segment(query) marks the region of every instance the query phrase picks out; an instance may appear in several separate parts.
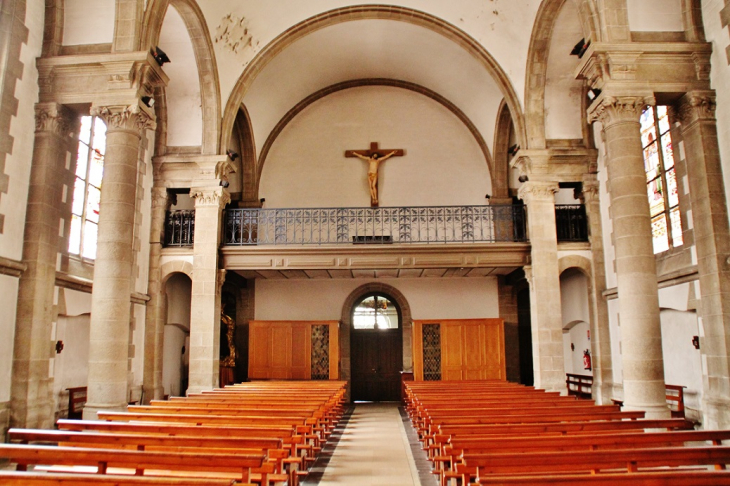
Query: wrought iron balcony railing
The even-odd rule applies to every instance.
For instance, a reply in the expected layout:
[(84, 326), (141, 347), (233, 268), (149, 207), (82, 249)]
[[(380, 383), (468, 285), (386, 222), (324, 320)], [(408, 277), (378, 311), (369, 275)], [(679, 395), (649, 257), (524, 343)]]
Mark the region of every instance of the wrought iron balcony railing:
[(557, 238), (558, 242), (583, 242), (588, 241), (588, 230), (586, 214), (584, 205), (556, 205), (555, 209)]
[(381, 208), (307, 208), (285, 209), (232, 209), (225, 212), (224, 245), (299, 245), (431, 243), (524, 242), (526, 238), (524, 206), (492, 205), (485, 206), (403, 207)]
[(164, 247), (181, 247), (192, 246), (194, 241), (195, 214), (195, 210), (173, 210), (166, 213)]

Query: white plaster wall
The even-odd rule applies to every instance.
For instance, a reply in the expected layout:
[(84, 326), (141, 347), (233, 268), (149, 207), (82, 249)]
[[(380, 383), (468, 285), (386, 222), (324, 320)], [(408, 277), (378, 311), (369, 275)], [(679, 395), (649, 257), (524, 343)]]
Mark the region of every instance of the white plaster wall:
[(56, 339), (63, 341), (64, 347), (61, 353), (55, 355), (55, 365), (54, 396), (58, 399), (59, 395), (67, 388), (86, 386), (88, 381), (88, 360), (89, 354), (90, 314), (84, 314), (76, 316), (59, 316), (56, 329)]
[(546, 75), (545, 100), (545, 135), (547, 139), (583, 139), (581, 110), (583, 91), (583, 82), (576, 79), (574, 73), (581, 60), (574, 56), (569, 55), (571, 49), (580, 39), (584, 37), (580, 23), (578, 10), (574, 2), (565, 2), (556, 20), (550, 43)]
[(342, 315), (342, 308), (348, 295), (357, 288), (368, 283), (377, 282), (393, 286), (403, 294), (410, 306), (413, 319), (447, 319), (494, 318), (499, 317), (497, 278), (463, 278), (443, 279), (433, 278), (405, 279), (342, 279), (320, 280), (257, 280), (256, 287), (255, 318), (259, 320), (339, 320)]
[(9, 178), (8, 192), (0, 195), (0, 213), (5, 215), (4, 229), (0, 237), (0, 256), (15, 260), (21, 260), (29, 180), (34, 141), (35, 123), (34, 105), (38, 100), (38, 74), (35, 61), (41, 54), (45, 4), (42, 0), (29, 0), (26, 4), (26, 25), (29, 29), (28, 43), (22, 46), (20, 59), (24, 66), (22, 78), (17, 81), (14, 95), (18, 100), (17, 115), (11, 119), (10, 134), (14, 139), (11, 153), (6, 156), (4, 171)]
[(683, 312), (671, 309), (662, 309), (660, 314), (661, 319), (665, 382), (674, 385), (686, 386), (685, 406), (698, 411), (700, 406), (699, 399), (702, 389), (701, 353), (691, 343), (692, 337), (698, 335), (697, 317), (695, 311)]
[(0, 402), (6, 402), (10, 400), (11, 379), (13, 358), (15, 325), (16, 319), (16, 309), (18, 286), (18, 279), (10, 276), (0, 275), (0, 309), (3, 309), (3, 316), (0, 320), (0, 351)]
[(181, 396), (180, 388), (182, 361), (182, 348), (185, 344), (187, 334), (177, 327), (170, 325), (166, 325), (164, 329), (163, 364), (163, 383), (164, 393), (173, 396)]
[(684, 31), (681, 4), (681, 0), (628, 0), (627, 2), (630, 31)]
[(730, 44), (730, 29), (721, 25), (720, 12), (724, 6), (723, 0), (702, 0), (703, 22), (707, 41), (712, 43), (713, 51), (711, 59), (712, 64), (711, 75), (711, 86), (715, 90), (717, 99), (717, 109), (716, 114), (717, 122), (718, 140), (723, 169), (723, 176), (725, 184), (725, 193), (728, 207), (730, 207), (730, 79), (730, 68), (725, 50)]
[(115, 14), (115, 0), (65, 0), (63, 5), (64, 9), (64, 24), (63, 45), (98, 44), (113, 42)]
[(367, 182), (367, 163), (357, 158), (344, 158), (346, 149), (368, 149), (371, 141), (379, 142), (381, 148), (405, 148), (405, 156), (392, 158), (382, 163), (379, 173), (380, 206), (455, 205), (485, 204), (485, 194), (492, 192), (488, 166), (473, 136), (453, 114), (439, 103), (412, 91), (389, 87), (362, 87), (337, 92), (309, 106), (286, 127), (272, 147), (262, 172), (259, 196), (266, 198), (266, 207), (362, 207), (371, 205)]
[(180, 15), (174, 7), (170, 6), (167, 11), (160, 34), (159, 45), (172, 61), (164, 66), (164, 70), (170, 79), (166, 91), (168, 113), (167, 124), (167, 145), (172, 146), (198, 146), (202, 144), (202, 137), (203, 127), (199, 75), (192, 43), (187, 33), (187, 29)]
[(576, 322), (588, 322), (590, 318), (588, 300), (588, 280), (586, 276), (580, 272), (574, 269), (564, 271), (560, 278), (561, 305), (563, 324), (563, 328), (570, 327)]
[[(525, 60), (529, 47), (529, 42), (536, 13), (541, 2), (537, 0), (498, 1), (468, 0), (457, 0), (446, 2), (442, 0), (412, 0), (390, 1), (377, 2), (384, 5), (398, 5), (429, 13), (442, 19), (465, 32), (484, 47), (504, 69), (514, 87), (517, 96), (522, 99), (524, 95)], [(223, 42), (216, 42), (215, 47), (223, 100), (228, 99), (231, 89), (250, 60), (277, 36), (299, 22), (324, 11), (361, 3), (348, 0), (278, 0), (274, 2), (267, 0), (251, 0), (244, 2), (223, 2), (216, 0), (198, 0), (210, 30), (215, 35), (223, 17), (230, 14), (245, 21), (252, 40), (250, 45), (242, 45), (237, 53), (225, 48)], [(337, 49), (338, 45), (332, 45), (333, 51)]]
[(174, 275), (168, 279), (165, 288), (167, 299), (167, 318), (166, 323), (173, 323), (181, 325), (187, 329), (190, 329), (190, 308), (192, 284), (190, 279), (187, 275), (179, 273)]

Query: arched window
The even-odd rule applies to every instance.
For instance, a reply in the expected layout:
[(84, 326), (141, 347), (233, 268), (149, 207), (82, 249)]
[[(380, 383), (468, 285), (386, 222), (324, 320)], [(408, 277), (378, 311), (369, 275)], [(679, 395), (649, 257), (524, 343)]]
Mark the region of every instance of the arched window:
[(100, 118), (93, 116), (84, 116), (81, 120), (77, 158), (72, 208), (72, 217), (70, 230), (68, 252), (89, 259), (95, 259), (96, 255), (101, 190), (106, 142), (106, 126)]
[(644, 161), (647, 180), (647, 193), (650, 206), (654, 253), (658, 253), (683, 245), (682, 228), (679, 207), (679, 199), (668, 111), (666, 106), (648, 107), (641, 115), (641, 133)]
[(382, 330), (391, 329), (397, 329), (400, 325), (399, 312), (395, 303), (387, 297), (381, 294), (369, 294), (357, 303), (353, 310), (353, 316), (352, 320), (354, 329), (378, 329)]

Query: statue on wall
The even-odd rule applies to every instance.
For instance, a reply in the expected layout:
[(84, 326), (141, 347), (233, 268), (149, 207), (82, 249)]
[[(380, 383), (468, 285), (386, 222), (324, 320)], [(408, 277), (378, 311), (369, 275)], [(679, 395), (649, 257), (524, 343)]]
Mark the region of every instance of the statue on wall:
[(371, 198), (371, 207), (377, 207), (379, 203), (378, 192), (378, 170), (381, 163), (393, 156), (403, 156), (405, 152), (401, 149), (387, 151), (378, 149), (378, 142), (372, 142), (370, 150), (348, 150), (344, 153), (346, 157), (357, 157), (368, 162), (368, 185)]
[(224, 313), (224, 309), (221, 309), (221, 323), (226, 327), (227, 345), (228, 343), (229, 355), (225, 359), (220, 362), (221, 366), (230, 367), (235, 367), (236, 352), (234, 338), (235, 323), (232, 318)]

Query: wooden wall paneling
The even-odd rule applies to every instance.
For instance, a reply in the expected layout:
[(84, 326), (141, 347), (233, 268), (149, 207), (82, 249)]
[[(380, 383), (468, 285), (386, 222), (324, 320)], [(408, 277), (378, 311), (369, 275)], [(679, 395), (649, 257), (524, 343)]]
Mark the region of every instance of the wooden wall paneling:
[(340, 359), (339, 336), (339, 321), (333, 321), (329, 323), (329, 376), (330, 380), (339, 380)]
[(414, 321), (412, 326), (413, 342), (413, 363), (414, 379), (417, 381), (424, 381), (423, 351), (423, 323), (431, 323), (431, 321)]

